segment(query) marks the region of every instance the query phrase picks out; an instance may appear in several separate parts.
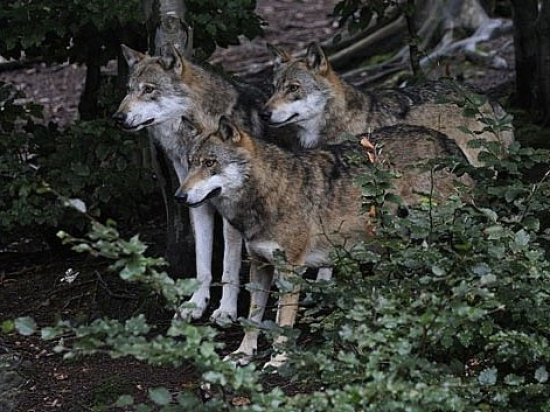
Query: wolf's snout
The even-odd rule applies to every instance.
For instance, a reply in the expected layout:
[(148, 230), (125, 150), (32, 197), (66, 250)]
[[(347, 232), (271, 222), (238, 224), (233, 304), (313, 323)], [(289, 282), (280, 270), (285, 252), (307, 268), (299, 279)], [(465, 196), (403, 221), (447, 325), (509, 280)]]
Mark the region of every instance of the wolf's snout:
[(112, 119), (119, 124), (123, 124), (125, 121), (127, 116), (126, 113), (118, 111), (112, 115)]
[(272, 113), (270, 110), (264, 109), (259, 112), (259, 114), (261, 119), (267, 122), (268, 121), (271, 119)]
[(187, 202), (188, 198), (187, 193), (185, 193), (180, 187), (176, 192), (174, 196), (177, 202), (178, 201), (180, 203), (187, 204)]

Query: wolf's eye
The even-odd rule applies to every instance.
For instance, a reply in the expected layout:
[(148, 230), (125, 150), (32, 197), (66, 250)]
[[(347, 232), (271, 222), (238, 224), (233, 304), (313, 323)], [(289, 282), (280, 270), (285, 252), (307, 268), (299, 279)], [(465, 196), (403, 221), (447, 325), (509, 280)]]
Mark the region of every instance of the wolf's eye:
[(289, 86), (288, 84), (287, 90), (289, 93), (293, 93), (297, 92), (300, 88), (300, 85), (298, 84), (290, 84)]
[(205, 167), (210, 168), (214, 166), (216, 162), (214, 159), (207, 159), (203, 161), (203, 163)]
[(151, 85), (147, 85), (145, 86), (144, 87), (144, 93), (149, 94), (153, 92), (154, 91), (154, 87), (150, 86)]

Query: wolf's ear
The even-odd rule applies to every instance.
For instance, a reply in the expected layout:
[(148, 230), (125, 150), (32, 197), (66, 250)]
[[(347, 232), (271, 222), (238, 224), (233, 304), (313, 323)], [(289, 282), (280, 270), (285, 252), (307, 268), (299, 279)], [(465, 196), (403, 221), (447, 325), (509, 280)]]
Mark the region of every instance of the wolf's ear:
[(265, 44), (272, 55), (274, 59), (274, 66), (277, 67), (281, 65), (282, 64), (289, 62), (291, 59), (291, 55), (285, 50), (276, 47), (270, 43)]
[(172, 70), (178, 74), (182, 74), (185, 69), (186, 62), (183, 56), (174, 44), (168, 44), (161, 48), (161, 55), (162, 57), (161, 62), (165, 70)]
[(306, 56), (306, 63), (309, 69), (313, 70), (317, 72), (322, 75), (326, 75), (329, 70), (329, 64), (326, 55), (323, 50), (318, 43), (314, 42), (308, 46)]
[(125, 59), (130, 69), (137, 63), (147, 56), (146, 55), (138, 51), (132, 49), (124, 44), (121, 44), (121, 48), (123, 56)]
[(194, 139), (196, 137), (202, 132), (202, 128), (196, 123), (184, 116), (181, 119), (181, 123), (178, 130), (182, 137)]
[(234, 125), (228, 117), (224, 115), (220, 119), (218, 127), (218, 133), (223, 141), (226, 142), (238, 143), (241, 139), (241, 135), (238, 129)]

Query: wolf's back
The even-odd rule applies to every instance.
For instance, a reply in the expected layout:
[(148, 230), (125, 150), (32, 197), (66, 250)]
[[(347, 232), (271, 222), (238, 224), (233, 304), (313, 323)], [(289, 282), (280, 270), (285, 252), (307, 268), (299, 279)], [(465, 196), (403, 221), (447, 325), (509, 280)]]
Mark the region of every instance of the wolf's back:
[[(471, 165), (478, 166), (482, 165), (478, 158), (480, 149), (470, 147), (469, 142), (474, 139), (483, 139), (487, 141), (498, 141), (502, 149), (501, 157), (505, 156), (506, 149), (514, 140), (514, 135), (511, 126), (511, 118), (498, 103), (479, 95), (467, 87), (445, 80), (440, 81), (430, 81), (396, 90), (381, 92), (377, 97), (394, 103), (386, 105), (379, 114), (377, 125), (382, 125), (386, 119), (397, 119), (404, 114), (401, 122), (430, 128), (447, 135), (450, 139), (454, 140)], [(495, 123), (508, 122), (510, 127), (505, 130), (501, 130), (497, 127), (492, 130), (487, 129), (487, 125), (494, 121)], [(403, 106), (403, 98), (408, 99), (408, 109), (405, 113)]]
[(433, 160), (440, 160), (449, 163), (457, 162), (467, 164), (467, 158), (454, 140), (441, 132), (422, 126), (399, 124), (376, 129), (371, 136), (371, 141), (377, 149), (376, 163), (381, 167), (394, 173), (396, 177), (392, 180), (393, 192), (401, 197), (407, 205), (417, 205), (428, 196), (432, 197), (431, 201), (439, 203), (445, 200), (453, 193), (457, 193), (455, 181), (459, 181), (466, 186), (471, 187), (475, 184), (472, 179), (466, 175), (458, 177), (448, 168), (434, 168), (427, 163)]

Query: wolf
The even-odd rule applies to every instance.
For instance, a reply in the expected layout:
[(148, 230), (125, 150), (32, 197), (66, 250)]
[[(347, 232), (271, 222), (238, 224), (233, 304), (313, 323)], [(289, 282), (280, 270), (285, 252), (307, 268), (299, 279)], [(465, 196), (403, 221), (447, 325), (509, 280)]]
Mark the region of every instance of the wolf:
[[(189, 137), (175, 138), (184, 116), (204, 125), (217, 126), (219, 118), (223, 115), (229, 116), (235, 123), (253, 136), (263, 136), (265, 126), (259, 116), (259, 111), (267, 97), (258, 89), (245, 83), (231, 81), (188, 60), (174, 47), (168, 47), (161, 56), (152, 57), (122, 45), (122, 52), (130, 70), (127, 92), (113, 117), (120, 127), (129, 132), (134, 132), (148, 127), (171, 159), (180, 183), (187, 177), (187, 152), (191, 143)], [(190, 299), (191, 305), (183, 305), (177, 314), (184, 319), (196, 319), (202, 316), (210, 299), (211, 271), (214, 225), (214, 209), (207, 203), (189, 211), (195, 238), (196, 271), (200, 286)], [(224, 220), (223, 225), (224, 247), (223, 273), (222, 277), (223, 289), (219, 307), (213, 313), (210, 319), (223, 323), (234, 321), (237, 315), (237, 299), (239, 288), (239, 274), (241, 262), (242, 239), (239, 233)]]
[[(332, 68), (322, 48), (316, 43), (310, 43), (304, 58), (293, 58), (284, 50), (268, 45), (274, 57), (273, 93), (264, 106), (262, 116), (270, 126), (275, 128), (292, 124), (299, 129), (298, 134), (302, 147), (315, 147), (327, 143), (334, 143), (345, 133), (360, 134), (379, 127), (402, 123), (424, 126), (440, 131), (454, 140), (472, 165), (481, 166), (478, 156), (480, 150), (469, 147), (468, 142), (475, 138), (500, 142), (503, 151), (514, 139), (512, 130), (497, 130), (495, 134), (486, 128), (494, 122), (509, 119), (502, 107), (495, 102), (484, 100), (469, 90), (447, 81), (427, 81), (422, 84), (399, 89), (362, 91), (343, 80)], [(467, 101), (482, 103), (475, 115), (465, 116), (464, 106)]]
[[(351, 144), (328, 145), (318, 149), (292, 153), (268, 142), (255, 139), (224, 116), (220, 120), (217, 130), (212, 132), (196, 124), (188, 125), (194, 144), (189, 155), (189, 173), (176, 193), (177, 200), (193, 208), (208, 203), (212, 204), (227, 221), (242, 234), (251, 263), (250, 269), (251, 299), (248, 320), (257, 323), (262, 321), (277, 262), (281, 255), (285, 257), (285, 264), (278, 274), (280, 279), (289, 280), (296, 276), (295, 267), (324, 267), (332, 265), (331, 252), (335, 246), (352, 247), (360, 242), (375, 239), (376, 221), (372, 214), (362, 212), (362, 192), (355, 180), (360, 173), (372, 173), (370, 162), (357, 162), (352, 155), (364, 156), (363, 150), (357, 142)], [(448, 170), (424, 170), (420, 166), (426, 159), (458, 157), (465, 163), (465, 158), (455, 142), (442, 133), (419, 126), (398, 125), (380, 129), (373, 133), (372, 147), (384, 146), (381, 152), (377, 150), (375, 163), (398, 174), (394, 187), (396, 194), (401, 195), (407, 204), (417, 204), (427, 192), (433, 192), (434, 198), (445, 199), (455, 190), (454, 182), (455, 176)], [(296, 284), (291, 290), (280, 293), (276, 322), (283, 327), (293, 327), (298, 309), (299, 288)], [(242, 342), (233, 355), (239, 358), (239, 363), (248, 363), (256, 352), (259, 332), (257, 328), (247, 328)], [(270, 359), (267, 365), (277, 367), (286, 360), (283, 352)], [(286, 341), (279, 337), (274, 344), (279, 345)]]

